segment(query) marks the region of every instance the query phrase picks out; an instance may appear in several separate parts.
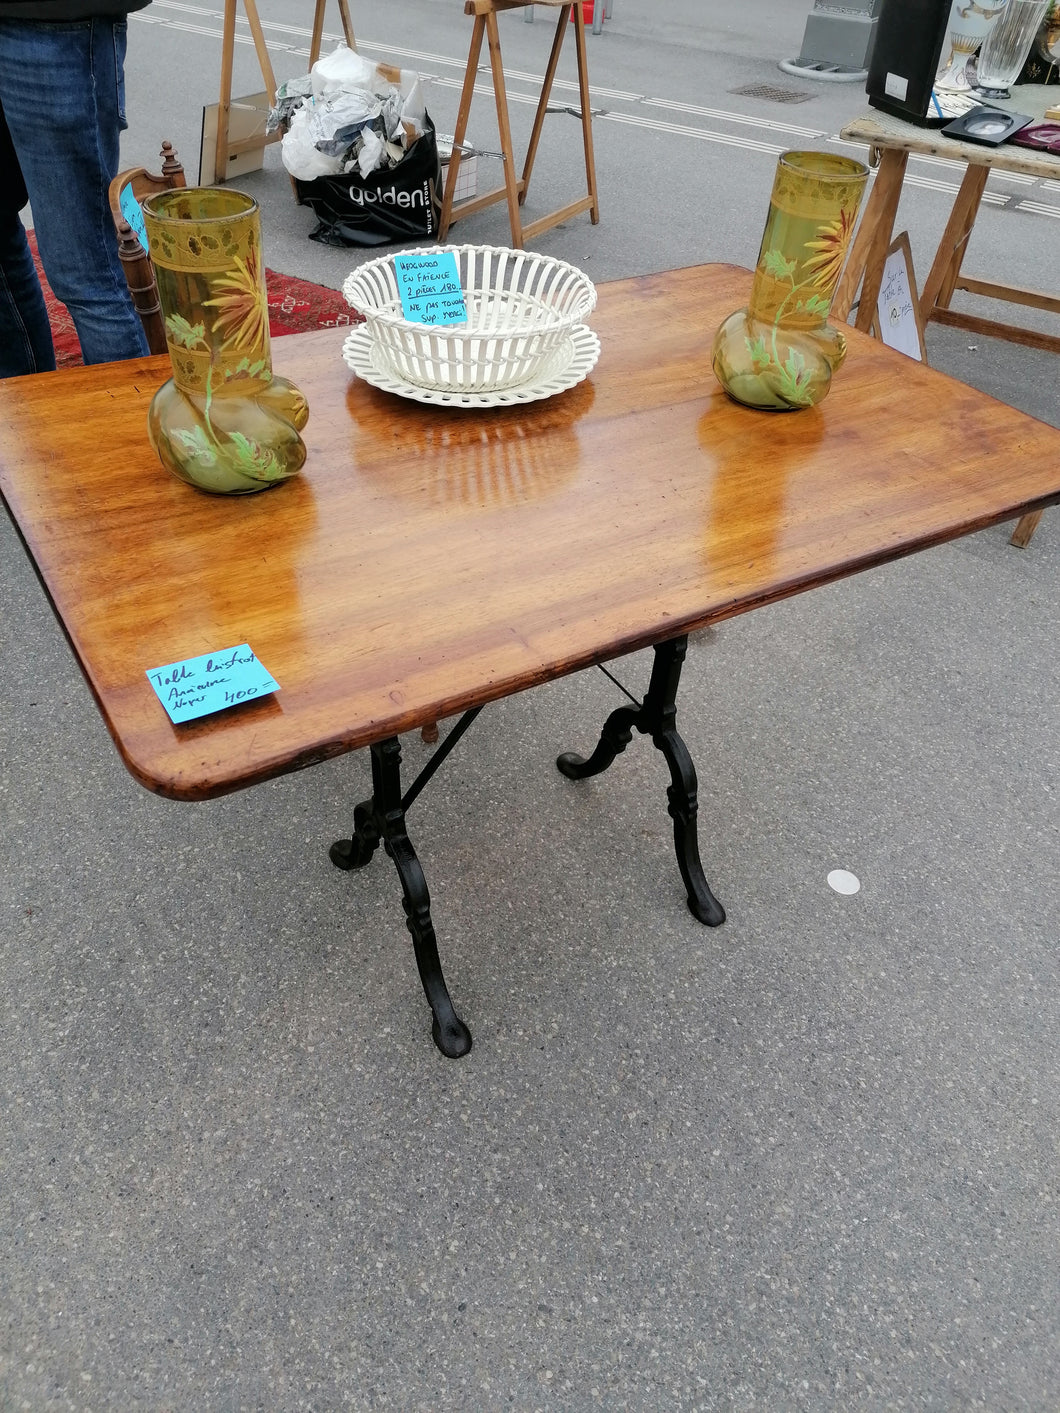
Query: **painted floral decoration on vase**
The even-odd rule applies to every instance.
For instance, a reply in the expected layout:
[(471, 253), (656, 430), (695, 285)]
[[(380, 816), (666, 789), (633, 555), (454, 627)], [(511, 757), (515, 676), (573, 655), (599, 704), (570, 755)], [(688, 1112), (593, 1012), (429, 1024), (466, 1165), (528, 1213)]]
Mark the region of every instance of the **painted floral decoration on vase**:
[(215, 494), (248, 494), (274, 486), (300, 471), (307, 453), (299, 433), (309, 417), (306, 399), (292, 383), (272, 372), (267, 302), (257, 201), (244, 193), (228, 188), (187, 188), (159, 193), (143, 200), (144, 217), (174, 375), (154, 394), (149, 413), (149, 436), (164, 466), (185, 482)]
[(953, 0), (947, 30), (948, 47), (944, 43), (944, 54), (939, 66), (935, 81), (936, 88), (968, 94), (972, 86), (966, 72), (969, 61), (979, 48), (992, 26), (1005, 8), (1007, 0), (959, 0)]
[(733, 399), (748, 406), (768, 410), (792, 410), (817, 405), (828, 393), (833, 373), (846, 355), (844, 335), (826, 322), (857, 218), (868, 174), (865, 164), (826, 152), (798, 151), (784, 153), (779, 159), (771, 199), (748, 307), (729, 316), (718, 329), (713, 345), (712, 366), (719, 381)]

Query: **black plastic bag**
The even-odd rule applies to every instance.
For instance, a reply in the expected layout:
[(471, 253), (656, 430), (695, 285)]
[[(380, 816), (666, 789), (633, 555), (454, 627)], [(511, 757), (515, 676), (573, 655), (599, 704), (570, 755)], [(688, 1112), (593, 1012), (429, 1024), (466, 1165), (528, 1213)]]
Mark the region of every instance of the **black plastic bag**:
[(396, 166), (378, 170), (363, 178), (356, 172), (294, 181), (299, 203), (310, 207), (318, 217), (319, 225), (309, 234), (310, 239), (330, 246), (379, 246), (387, 243), (437, 239), (441, 203), (441, 167), (434, 125), (428, 115), (427, 128)]

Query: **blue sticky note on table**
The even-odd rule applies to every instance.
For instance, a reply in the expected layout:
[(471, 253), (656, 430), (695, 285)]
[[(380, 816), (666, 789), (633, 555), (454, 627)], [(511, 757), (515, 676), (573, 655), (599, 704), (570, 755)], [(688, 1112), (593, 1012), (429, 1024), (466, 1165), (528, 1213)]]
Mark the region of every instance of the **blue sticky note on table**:
[(247, 644), (241, 645), (147, 670), (148, 679), (173, 722), (186, 722), (268, 694), (279, 689), (279, 685), (265, 669)]
[(393, 257), (405, 320), (411, 322), (432, 325), (467, 323), (467, 314), (455, 254), (447, 252), (401, 255)]

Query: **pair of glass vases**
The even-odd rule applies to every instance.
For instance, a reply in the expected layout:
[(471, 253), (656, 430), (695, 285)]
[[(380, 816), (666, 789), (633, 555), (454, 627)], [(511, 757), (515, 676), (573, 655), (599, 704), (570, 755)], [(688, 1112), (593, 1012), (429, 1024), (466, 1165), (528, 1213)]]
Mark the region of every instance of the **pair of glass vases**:
[(143, 201), (143, 215), (173, 373), (152, 399), (148, 421), (150, 439), (164, 466), (185, 482), (210, 493), (234, 495), (258, 492), (281, 483), (301, 470), (307, 451), (299, 433), (308, 420), (308, 406), (298, 387), (272, 371), (268, 309), (258, 204), (253, 198), (232, 188), (177, 188), (151, 195)]
[[(174, 475), (203, 490), (219, 494), (247, 494), (277, 485), (302, 469), (307, 450), (299, 434), (309, 417), (305, 398), (292, 383), (272, 371), (259, 208), (251, 196), (228, 188), (183, 188), (156, 194), (142, 204), (174, 376), (154, 395), (149, 414), (149, 435), (162, 462)], [(858, 161), (824, 152), (788, 152), (779, 159), (749, 305), (726, 319), (715, 336), (712, 363), (720, 383), (735, 400), (757, 409), (786, 410), (811, 407), (823, 399), (845, 354), (845, 337), (826, 322), (860, 206), (869, 170)]]

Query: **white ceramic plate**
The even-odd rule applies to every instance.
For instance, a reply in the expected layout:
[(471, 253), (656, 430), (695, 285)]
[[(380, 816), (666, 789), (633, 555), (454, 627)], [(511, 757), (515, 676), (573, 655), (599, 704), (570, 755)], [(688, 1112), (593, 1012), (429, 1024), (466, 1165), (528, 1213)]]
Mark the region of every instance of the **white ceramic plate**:
[(523, 404), (546, 398), (573, 387), (585, 378), (596, 364), (600, 353), (600, 340), (585, 324), (572, 327), (570, 338), (560, 346), (540, 377), (529, 383), (496, 391), (441, 391), (422, 387), (400, 380), (389, 367), (384, 366), (371, 335), (363, 325), (351, 330), (343, 345), (343, 357), (349, 368), (360, 378), (377, 388), (425, 404), (476, 409)]

